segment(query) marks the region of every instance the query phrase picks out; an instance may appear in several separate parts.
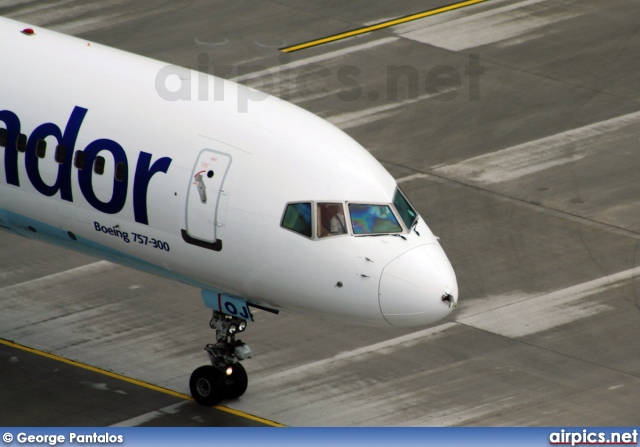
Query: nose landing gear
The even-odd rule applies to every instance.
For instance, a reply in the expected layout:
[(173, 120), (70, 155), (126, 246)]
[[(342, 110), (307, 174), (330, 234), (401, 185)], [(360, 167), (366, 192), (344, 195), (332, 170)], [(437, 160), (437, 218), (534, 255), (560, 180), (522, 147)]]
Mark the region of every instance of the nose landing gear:
[(214, 310), (209, 326), (216, 331), (216, 344), (206, 344), (205, 348), (212, 364), (197, 368), (192, 374), (189, 382), (191, 394), (198, 403), (207, 406), (217, 405), (222, 399), (234, 399), (243, 395), (247, 388), (248, 380), (246, 371), (239, 361), (252, 357), (252, 350), (240, 340), (235, 339), (236, 334), (244, 331), (247, 325), (246, 321)]

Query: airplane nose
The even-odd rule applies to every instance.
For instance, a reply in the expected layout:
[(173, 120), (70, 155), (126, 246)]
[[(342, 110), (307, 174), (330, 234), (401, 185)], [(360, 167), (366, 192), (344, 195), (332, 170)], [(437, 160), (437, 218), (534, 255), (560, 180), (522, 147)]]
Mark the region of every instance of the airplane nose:
[(437, 321), (448, 315), (457, 304), (458, 298), (458, 289), (455, 274), (449, 260), (439, 244), (429, 244), (411, 249), (392, 261), (383, 269), (379, 289), (379, 304), (384, 317), (392, 326), (405, 326), (426, 325)]

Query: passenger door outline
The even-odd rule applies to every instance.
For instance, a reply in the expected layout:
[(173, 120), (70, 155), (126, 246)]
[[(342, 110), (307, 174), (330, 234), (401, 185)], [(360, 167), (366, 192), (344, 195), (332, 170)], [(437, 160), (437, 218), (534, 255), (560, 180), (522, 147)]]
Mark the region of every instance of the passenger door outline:
[(227, 210), (222, 210), (221, 206), (226, 208), (228, 192), (223, 189), (225, 180), (232, 161), (232, 155), (212, 149), (204, 148), (199, 154), (194, 165), (189, 181), (186, 204), (185, 217), (185, 223), (186, 229), (182, 230), (183, 239), (188, 243), (217, 251), (222, 250), (222, 242), (218, 236), (218, 228), (224, 225), (223, 219)]

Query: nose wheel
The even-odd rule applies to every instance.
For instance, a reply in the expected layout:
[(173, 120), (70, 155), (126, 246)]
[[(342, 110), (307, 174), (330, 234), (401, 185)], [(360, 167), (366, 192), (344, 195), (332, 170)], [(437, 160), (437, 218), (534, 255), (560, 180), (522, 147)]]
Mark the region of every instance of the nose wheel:
[(189, 385), (191, 393), (195, 400), (202, 405), (211, 406), (218, 404), (225, 396), (225, 380), (224, 376), (219, 370), (212, 366), (208, 365), (204, 365), (194, 370), (191, 376)]
[(205, 349), (210, 357), (211, 365), (202, 366), (193, 371), (189, 383), (190, 390), (193, 397), (198, 403), (207, 406), (217, 405), (222, 399), (235, 399), (243, 395), (248, 385), (248, 376), (240, 361), (253, 356), (250, 348), (240, 340), (235, 339), (236, 334), (245, 330), (247, 325), (246, 321), (241, 319), (224, 314), (218, 311), (214, 311), (209, 326), (216, 331), (216, 343), (206, 345)]

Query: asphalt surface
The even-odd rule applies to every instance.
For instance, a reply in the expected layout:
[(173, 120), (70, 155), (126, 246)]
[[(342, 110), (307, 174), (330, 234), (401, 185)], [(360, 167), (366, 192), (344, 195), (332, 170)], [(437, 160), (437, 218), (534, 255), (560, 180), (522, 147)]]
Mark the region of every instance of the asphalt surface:
[[(640, 150), (640, 6), (635, 0), (494, 0), (285, 55), (279, 48), (442, 6), (443, 0), (364, 1), (158, 1), (153, 4), (120, 0), (106, 2), (13, 0), (0, 2), (0, 14), (158, 59), (239, 80), (297, 104), (333, 122), (369, 149), (392, 173), (440, 240), (456, 271), (460, 290), (460, 308), (438, 326), (419, 330), (349, 327), (292, 315), (259, 313), (243, 338), (257, 355), (244, 363), (251, 379), (245, 396), (222, 405), (283, 424), (297, 426), (640, 425), (640, 267)], [(0, 338), (187, 395), (190, 371), (207, 361), (202, 347), (214, 338), (198, 290), (4, 233), (0, 235)], [(159, 425), (236, 425), (227, 415), (157, 391), (75, 367), (0, 347), (0, 425), (148, 424), (151, 419)], [(96, 398), (102, 402), (89, 413), (84, 406)], [(55, 417), (40, 406), (44, 395)], [(179, 405), (181, 415), (172, 418), (172, 405)], [(100, 391), (82, 383), (105, 383)], [(121, 412), (122, 402), (137, 402)], [(21, 412), (10, 410), (19, 399)]]
[(230, 413), (228, 409), (202, 407), (186, 396), (150, 385), (115, 375), (40, 352), (35, 352), (3, 341), (0, 345), (0, 362), (2, 374), (0, 381), (0, 394), (2, 398), (2, 412), (0, 416), (0, 426), (138, 426), (229, 427), (273, 426), (272, 422), (244, 414)]

